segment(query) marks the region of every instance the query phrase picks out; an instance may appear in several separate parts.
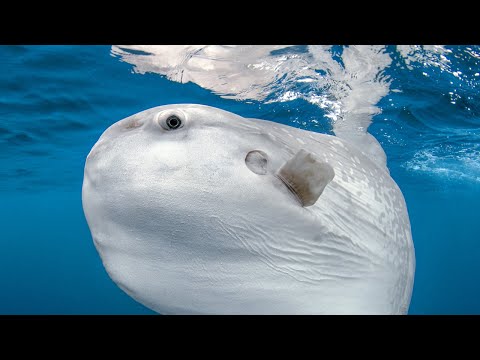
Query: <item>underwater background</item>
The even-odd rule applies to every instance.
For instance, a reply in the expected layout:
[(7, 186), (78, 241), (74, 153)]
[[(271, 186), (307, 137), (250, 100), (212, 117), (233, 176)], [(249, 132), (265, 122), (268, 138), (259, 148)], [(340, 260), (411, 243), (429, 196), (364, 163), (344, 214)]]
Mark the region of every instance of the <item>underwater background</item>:
[(388, 169), (404, 194), (409, 213), (416, 256), (416, 273), (409, 314), (480, 314), (480, 115), (480, 46), (119, 46), (43, 46), (0, 46), (0, 304), (0, 314), (154, 314), (121, 291), (109, 278), (96, 251), (82, 210), (81, 191), (85, 158), (103, 131), (114, 122), (151, 107), (175, 103), (199, 103), (224, 109), (246, 117), (270, 120), (312, 131), (333, 134), (334, 127), (343, 124), (350, 129), (367, 130), (379, 141), (386, 153)]

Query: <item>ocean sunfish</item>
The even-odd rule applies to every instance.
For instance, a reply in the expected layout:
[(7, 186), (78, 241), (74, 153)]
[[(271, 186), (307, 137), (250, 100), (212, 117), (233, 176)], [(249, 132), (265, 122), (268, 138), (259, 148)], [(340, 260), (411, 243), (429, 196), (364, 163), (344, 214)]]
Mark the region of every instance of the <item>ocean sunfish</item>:
[(82, 196), (84, 212), (97, 250), (111, 279), (135, 300), (161, 314), (405, 314), (408, 310), (413, 286), (415, 258), (408, 213), (403, 195), (387, 170), (359, 148), (337, 137), (303, 130), (265, 120), (249, 119), (209, 106), (187, 104), (154, 107), (126, 118), (109, 127), (94, 146), (86, 159)]

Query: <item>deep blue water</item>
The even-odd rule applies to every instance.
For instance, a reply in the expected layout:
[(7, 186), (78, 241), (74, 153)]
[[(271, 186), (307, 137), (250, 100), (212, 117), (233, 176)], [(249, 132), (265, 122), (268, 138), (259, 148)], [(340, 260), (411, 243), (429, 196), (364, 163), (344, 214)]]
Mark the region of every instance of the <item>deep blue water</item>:
[[(154, 106), (173, 103), (200, 103), (225, 109), (247, 117), (262, 118), (325, 133), (332, 132), (327, 110), (301, 98), (283, 101), (239, 100), (223, 98), (211, 90), (191, 82), (182, 84), (155, 73), (133, 71), (133, 65), (111, 54), (111, 46), (0, 46), (0, 213), (1, 223), (0, 250), (0, 314), (148, 314), (152, 312), (128, 297), (109, 278), (94, 247), (83, 213), (81, 199), (84, 160), (96, 140), (109, 125), (127, 116)], [(409, 212), (416, 253), (416, 272), (410, 314), (480, 314), (480, 216), (478, 210), (480, 199), (480, 99), (479, 94), (480, 46), (446, 46), (442, 63), (440, 55), (421, 50), (417, 61), (408, 62), (396, 48), (391, 46), (384, 49), (393, 62), (382, 71), (382, 77), (388, 78), (390, 91), (377, 102), (381, 112), (374, 116), (369, 130), (379, 141), (387, 154), (389, 171), (404, 193)], [(333, 57), (340, 56), (344, 47), (332, 47)], [(278, 96), (287, 91), (279, 85), (274, 90)], [(317, 92), (327, 91), (320, 87)]]

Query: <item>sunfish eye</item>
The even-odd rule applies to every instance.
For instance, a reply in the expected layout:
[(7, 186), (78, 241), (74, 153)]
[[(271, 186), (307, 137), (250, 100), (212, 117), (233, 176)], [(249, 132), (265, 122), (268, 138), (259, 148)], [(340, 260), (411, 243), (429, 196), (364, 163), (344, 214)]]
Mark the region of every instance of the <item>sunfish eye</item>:
[(177, 116), (173, 115), (171, 116), (170, 116), (166, 119), (166, 123), (169, 129), (176, 129), (180, 127), (182, 123), (180, 119)]
[(155, 116), (154, 121), (159, 125), (165, 130), (170, 131), (185, 127), (186, 122), (185, 115), (181, 111), (177, 111), (173, 113), (165, 114), (164, 112), (160, 112)]

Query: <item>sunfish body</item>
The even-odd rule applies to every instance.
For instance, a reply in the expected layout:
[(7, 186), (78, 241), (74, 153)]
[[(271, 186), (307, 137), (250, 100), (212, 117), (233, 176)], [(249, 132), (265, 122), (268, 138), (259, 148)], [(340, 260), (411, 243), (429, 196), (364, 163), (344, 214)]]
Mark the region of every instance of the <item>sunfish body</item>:
[(402, 193), (387, 171), (368, 157), (359, 149), (334, 136), (315, 133), (263, 120), (247, 119), (229, 112), (203, 105), (170, 105), (149, 109), (115, 123), (104, 132), (87, 157), (82, 196), (84, 211), (97, 249), (109, 275), (118, 286), (137, 301), (162, 314), (405, 314), (408, 310), (413, 285), (415, 258), (407, 209)]

